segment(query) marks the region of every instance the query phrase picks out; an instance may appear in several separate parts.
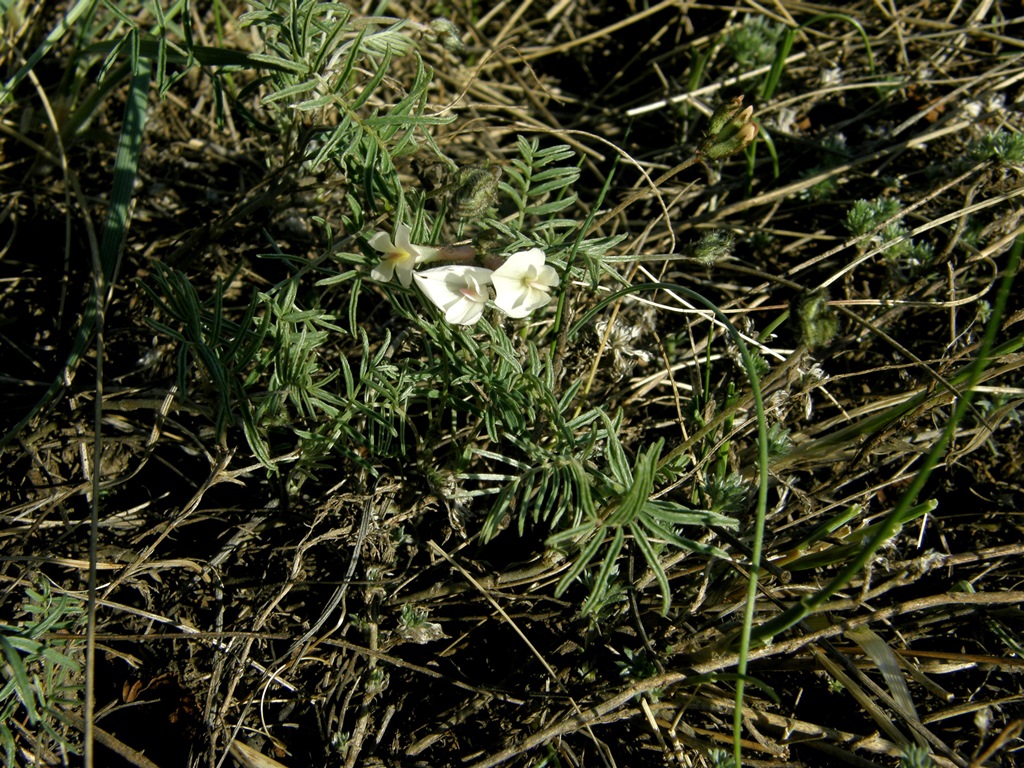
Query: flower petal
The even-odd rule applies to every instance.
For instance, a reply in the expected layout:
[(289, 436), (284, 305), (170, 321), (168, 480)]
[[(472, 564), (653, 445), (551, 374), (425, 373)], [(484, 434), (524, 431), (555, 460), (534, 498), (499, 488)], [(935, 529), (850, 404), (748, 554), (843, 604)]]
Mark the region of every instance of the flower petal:
[(395, 244), (397, 248), (411, 254), (417, 254), (416, 247), (411, 244), (411, 230), (409, 226), (402, 222), (396, 224), (395, 233)]
[(479, 320), (488, 299), (488, 293), (485, 286), (491, 282), (492, 272), (484, 268), (465, 265), (450, 265), (412, 273), (417, 285), (428, 299), (444, 313), (447, 321), (453, 324), (472, 325)]
[(540, 269), (536, 279), (536, 283), (548, 286), (549, 288), (558, 286), (560, 281), (558, 274), (554, 268), (546, 264), (540, 268)]
[[(503, 297), (500, 293), (495, 301), (496, 305), (510, 317), (517, 319), (527, 317), (530, 313), (547, 305), (551, 300), (551, 295), (544, 291), (527, 286), (514, 295), (506, 294)], [(504, 304), (502, 298), (506, 299)]]
[(502, 290), (498, 283), (495, 284), (497, 295), (495, 301), (496, 305), (509, 317), (517, 319), (526, 317), (532, 310), (524, 305), (526, 297), (526, 292), (520, 289), (516, 289), (512, 292)]
[(379, 231), (372, 236), (368, 242), (371, 247), (376, 250), (383, 253), (388, 254), (395, 252), (397, 249), (390, 236), (385, 231)]
[(371, 269), (371, 277), (380, 282), (388, 282), (393, 278), (395, 269), (395, 261), (388, 259), (383, 259)]
[(559, 284), (558, 274), (553, 268), (545, 264), (546, 256), (543, 250), (535, 248), (515, 253), (508, 257), (505, 263), (495, 271), (492, 277), (497, 296), (494, 303), (511, 318), (523, 318), (535, 310), (547, 305), (551, 299), (549, 290)]
[(455, 304), (445, 312), (445, 320), (449, 323), (455, 325), (473, 325), (480, 319), (486, 306), (486, 302), (464, 301), (460, 301)]
[(394, 260), (395, 265), (394, 270), (401, 285), (407, 288), (411, 286), (413, 278), (416, 261), (414, 255), (404, 251), (403, 255)]
[(538, 248), (534, 248), (515, 253), (508, 257), (505, 263), (494, 272), (496, 276), (512, 278), (526, 276), (531, 266), (538, 270), (545, 265), (546, 256), (544, 251)]

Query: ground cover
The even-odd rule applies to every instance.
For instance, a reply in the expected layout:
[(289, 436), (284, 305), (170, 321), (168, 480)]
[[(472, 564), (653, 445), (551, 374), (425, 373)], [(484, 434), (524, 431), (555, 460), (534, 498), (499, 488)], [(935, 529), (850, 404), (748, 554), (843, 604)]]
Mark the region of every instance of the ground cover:
[(0, 1), (0, 344), (3, 348), (0, 499), (0, 742), (9, 765), (682, 766), (1012, 766), (1021, 747), (1021, 475), (1021, 301), (1012, 281), (1024, 246), (1021, 19), (1008, 4), (822, 7), (805, 4), (586, 3), (75, 2), (51, 4)]

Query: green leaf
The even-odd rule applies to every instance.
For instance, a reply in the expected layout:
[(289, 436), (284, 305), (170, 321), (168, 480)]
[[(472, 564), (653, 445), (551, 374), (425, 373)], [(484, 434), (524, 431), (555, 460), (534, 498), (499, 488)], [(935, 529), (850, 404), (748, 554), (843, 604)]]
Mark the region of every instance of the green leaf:
[(671, 593), (668, 578), (661, 564), (657, 553), (645, 533), (638, 524), (635, 522), (630, 524), (630, 529), (633, 535), (633, 539), (652, 571), (661, 589), (662, 597), (661, 615), (666, 616), (671, 604)]
[[(29, 719), (30, 724), (34, 724), (39, 721), (39, 714), (36, 707), (36, 693), (28, 677), (24, 661), (15, 644), (17, 642), (26, 653), (34, 653), (36, 650), (26, 650), (25, 642), (20, 642), (20, 638), (0, 636), (0, 650), (7, 659), (7, 667), (5, 672), (11, 676), (10, 682)], [(41, 644), (29, 640), (37, 651)]]
[(603, 543), (603, 535), (597, 535), (591, 539), (587, 546), (583, 550), (571, 567), (570, 567), (556, 586), (554, 593), (556, 597), (560, 597), (568, 588), (582, 573), (596, 555)]

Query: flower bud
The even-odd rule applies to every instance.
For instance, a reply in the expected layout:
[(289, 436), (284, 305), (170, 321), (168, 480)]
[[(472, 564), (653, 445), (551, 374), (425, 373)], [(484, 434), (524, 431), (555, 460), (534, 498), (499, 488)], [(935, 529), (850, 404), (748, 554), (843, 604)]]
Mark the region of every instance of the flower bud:
[(753, 106), (742, 107), (742, 95), (716, 108), (710, 120), (708, 135), (698, 144), (697, 153), (705, 159), (718, 159), (738, 153), (747, 147), (756, 137), (758, 130), (757, 125), (751, 122), (753, 111)]
[(749, 124), (753, 113), (753, 107), (748, 105), (746, 108), (735, 113), (728, 121), (716, 138), (719, 142), (732, 137), (742, 128)]
[(428, 39), (438, 43), (450, 52), (458, 54), (464, 53), (466, 49), (462, 41), (458, 27), (450, 19), (439, 17), (432, 20), (426, 27)]
[(739, 153), (752, 143), (758, 132), (758, 127), (754, 124), (748, 123), (739, 127), (733, 135), (721, 141), (715, 141), (706, 148), (701, 148), (701, 155), (708, 159), (718, 159)]
[(720, 105), (714, 110), (709, 122), (708, 136), (715, 136), (724, 128), (727, 122), (739, 112), (742, 106), (743, 97), (740, 95), (731, 100)]

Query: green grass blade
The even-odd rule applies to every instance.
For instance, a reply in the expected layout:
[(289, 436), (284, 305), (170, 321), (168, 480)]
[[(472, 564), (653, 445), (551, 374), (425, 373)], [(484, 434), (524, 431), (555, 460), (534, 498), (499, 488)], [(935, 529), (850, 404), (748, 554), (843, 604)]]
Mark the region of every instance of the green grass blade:
[[(94, 279), (100, 283), (101, 290), (96, 294), (106, 297), (115, 280), (121, 251), (130, 218), (130, 210), (141, 147), (141, 139), (145, 122), (151, 67), (148, 59), (138, 58), (136, 71), (131, 80), (118, 147), (107, 219), (104, 225)], [(96, 329), (97, 307), (91, 302), (85, 309), (81, 326), (60, 374), (40, 399), (19, 422), (0, 438), (0, 447), (7, 444), (56, 399), (73, 378), (79, 364), (92, 341)]]
[(145, 122), (152, 65), (149, 60), (141, 57), (134, 62), (134, 70), (125, 107), (124, 118), (117, 151), (110, 202), (100, 246), (100, 261), (105, 285), (109, 287), (115, 278), (120, 257), (130, 218), (130, 211), (141, 152), (142, 136)]
[(3, 103), (51, 49), (58, 42), (64, 37), (79, 18), (97, 4), (99, 0), (78, 0), (67, 12), (54, 29), (50, 32), (39, 46), (28, 58), (25, 63), (0, 89), (0, 103)]
[(788, 56), (793, 44), (797, 30), (793, 28), (788, 28), (778, 47), (770, 69), (763, 82), (760, 97), (763, 102), (771, 99), (780, 80)]

